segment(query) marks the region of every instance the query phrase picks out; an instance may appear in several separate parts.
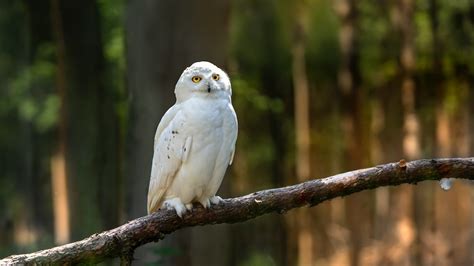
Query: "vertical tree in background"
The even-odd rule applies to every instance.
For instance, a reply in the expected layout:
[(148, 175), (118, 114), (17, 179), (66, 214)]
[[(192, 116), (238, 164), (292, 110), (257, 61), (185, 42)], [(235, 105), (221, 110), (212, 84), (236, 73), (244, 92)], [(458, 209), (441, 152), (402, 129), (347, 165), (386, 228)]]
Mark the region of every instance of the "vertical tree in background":
[[(293, 17), (294, 17), (292, 48), (292, 70), (294, 97), (294, 124), (296, 139), (296, 155), (295, 160), (297, 181), (302, 182), (307, 181), (310, 177), (311, 172), (310, 163), (310, 149), (311, 145), (310, 140), (309, 87), (306, 68), (305, 51), (305, 47), (307, 16), (306, 11), (308, 7), (305, 5), (305, 1), (297, 1)], [(298, 213), (296, 228), (298, 232), (297, 240), (298, 250), (298, 265), (310, 265), (314, 263), (314, 256), (313, 258), (314, 249), (312, 232), (311, 219), (306, 210), (300, 209)]]
[[(283, 2), (268, 0), (261, 1), (246, 0), (242, 1), (234, 1), (232, 19), (232, 55), (234, 71), (233, 78), (235, 91), (234, 98), (234, 105), (239, 118), (239, 137), (237, 141), (237, 151), (233, 167), (234, 171), (233, 192), (238, 195), (248, 193), (258, 188), (283, 186), (284, 184), (297, 182), (293, 174), (288, 174), (294, 163), (291, 154), (293, 143), (293, 104), (291, 76), (291, 42), (286, 34), (293, 31), (293, 16), (288, 16), (286, 11), (293, 10), (294, 2)], [(233, 250), (234, 260), (237, 264), (250, 263), (255, 260), (269, 260), (277, 264), (295, 264), (297, 252), (296, 239), (297, 231), (295, 215), (284, 216), (273, 214), (249, 222), (233, 226)]]
[(56, 52), (57, 58), (56, 73), (56, 85), (60, 103), (58, 126), (57, 149), (51, 159), (51, 176), (54, 222), (54, 235), (56, 244), (63, 244), (70, 241), (69, 200), (67, 186), (66, 159), (65, 160), (66, 152), (66, 110), (65, 106), (66, 102), (65, 63), (65, 48), (59, 2), (58, 0), (51, 0), (51, 7), (52, 29), (56, 39)]
[(443, 52), (440, 39), (439, 10), (439, 1), (435, 0), (430, 0), (430, 14), (432, 35), (433, 59), (433, 76), (436, 88), (436, 119), (436, 155), (442, 157), (448, 157), (451, 153), (450, 121), (445, 100), (447, 95), (445, 81), (442, 61), (443, 59)]
[[(441, 80), (437, 96), (436, 125), (437, 139), (436, 137), (437, 156), (467, 156), (472, 155), (469, 150), (469, 144), (472, 134), (469, 130), (469, 95), (472, 91), (472, 82), (469, 86), (469, 76), (472, 71), (473, 38), (470, 32), (473, 28), (472, 13), (473, 4), (467, 2), (460, 5), (453, 5), (448, 1), (433, 1), (432, 10), (437, 7), (437, 14), (432, 11), (438, 18), (438, 36), (443, 36), (449, 33), (451, 38), (439, 38), (438, 45), (440, 54), (434, 54), (434, 64), (440, 65)], [(455, 182), (449, 194), (439, 189), (435, 193), (434, 233), (437, 245), (435, 247), (437, 251), (433, 259), (449, 265), (461, 265), (471, 263), (465, 258), (473, 252), (470, 244), (472, 240), (468, 240), (467, 235), (472, 234), (473, 209), (463, 208), (463, 203), (471, 201), (472, 187), (462, 182)], [(446, 60), (448, 57), (455, 60)]]
[[(69, 197), (71, 238), (78, 239), (103, 229), (112, 227), (118, 223), (118, 209), (113, 206), (120, 206), (116, 203), (117, 183), (117, 135), (116, 131), (117, 123), (114, 107), (112, 87), (104, 83), (103, 70), (104, 64), (99, 16), (96, 2), (91, 0), (79, 2), (57, 1), (52, 1), (56, 42), (58, 49), (58, 82), (59, 90), (64, 92), (61, 97), (64, 117), (60, 120), (60, 134), (64, 134), (60, 140), (60, 152), (64, 152), (65, 158), (65, 172), (67, 179), (67, 193)], [(59, 175), (63, 175), (64, 171), (58, 169)], [(60, 157), (56, 159), (61, 161)]]
[[(446, 139), (448, 133), (444, 127), (448, 125), (446, 114), (443, 101), (446, 80), (444, 75), (442, 59), (443, 61), (444, 51), (441, 35), (440, 14), (440, 0), (429, 0), (427, 12), (429, 18), (431, 35), (431, 64), (429, 77), (430, 89), (427, 89), (420, 86), (418, 95), (420, 95), (420, 121), (423, 124), (420, 142), (429, 143), (432, 147), (430, 153), (433, 155), (440, 156), (441, 146), (439, 145), (442, 140), (444, 152), (447, 152), (449, 140)], [(436, 235), (437, 222), (435, 216), (437, 207), (436, 198), (442, 193), (444, 199), (451, 196), (442, 191), (438, 184), (420, 184), (418, 191), (415, 191), (414, 200), (415, 210), (414, 215), (416, 226), (416, 245), (422, 247), (419, 251), (414, 253), (415, 264), (421, 264), (426, 265), (431, 264), (435, 261), (441, 262), (438, 254), (444, 253), (438, 249), (441, 246)], [(433, 113), (433, 119), (428, 123), (423, 123), (424, 116), (421, 113), (421, 109), (424, 105), (430, 106), (429, 110)], [(420, 60), (423, 55), (423, 51), (420, 51)], [(424, 148), (422, 152), (426, 153), (428, 149)], [(425, 96), (419, 94), (425, 92)], [(431, 250), (437, 250), (435, 253)], [(416, 12), (424, 12), (420, 10)]]
[(419, 137), (420, 139), (420, 126), (418, 116), (415, 109), (415, 83), (414, 79), (415, 63), (415, 45), (414, 38), (415, 28), (413, 20), (415, 4), (413, 0), (403, 0), (397, 2), (395, 10), (399, 19), (399, 28), (401, 36), (400, 59), (401, 83), (402, 103), (403, 107), (404, 125), (403, 147), (404, 155), (410, 160), (417, 159), (421, 154)]
[[(359, 58), (358, 41), (359, 27), (358, 23), (359, 17), (359, 12), (356, 0), (339, 0), (335, 2), (335, 9), (340, 21), (340, 27), (339, 38), (341, 53), (341, 63), (338, 74), (338, 85), (341, 96), (342, 122), (342, 128), (344, 135), (345, 157), (344, 155), (345, 167), (347, 170), (360, 168), (367, 165), (370, 147), (367, 138), (367, 131), (368, 119), (365, 115), (365, 97), (363, 88), (361, 86), (361, 75), (359, 67)], [(370, 222), (367, 204), (361, 205), (369, 201), (368, 194), (357, 194), (346, 201), (347, 225), (351, 232), (351, 240), (350, 263), (353, 265), (358, 265), (360, 252), (363, 244), (368, 239)]]
[[(469, 73), (467, 81), (468, 81), (469, 87), (469, 98), (468, 105), (470, 117), (469, 124), (469, 132), (474, 132), (474, 90), (473, 86), (474, 82), (474, 70), (471, 69)], [(474, 25), (474, 3), (470, 3), (469, 8), (470, 12), (469, 13), (468, 20), (469, 18), (470, 25)], [(473, 154), (474, 152), (474, 138), (471, 134), (470, 147), (470, 153)], [(474, 38), (471, 38), (468, 44), (473, 44), (474, 42)], [(474, 248), (474, 239), (472, 242), (471, 248)], [(473, 253), (472, 258), (474, 261), (474, 255)], [(474, 192), (470, 192), (473, 194), (474, 196)], [(473, 220), (473, 225), (474, 223), (474, 218)]]
[[(403, 123), (402, 148), (404, 158), (408, 160), (413, 160), (419, 158), (421, 154), (420, 147), (420, 123), (415, 108), (415, 83), (414, 79), (415, 63), (415, 50), (414, 33), (415, 29), (413, 20), (415, 4), (414, 0), (392, 1), (391, 17), (393, 26), (399, 34), (400, 43), (399, 52), (399, 71), (398, 76), (400, 80), (399, 84), (400, 88), (403, 117)], [(390, 238), (390, 248), (391, 252), (388, 256), (389, 261), (396, 264), (409, 264), (412, 260), (412, 248), (415, 238), (416, 233), (413, 222), (413, 187), (409, 186), (401, 186), (394, 189), (392, 195), (393, 199), (390, 214), (394, 229)]]
[[(344, 141), (346, 132), (341, 129), (341, 124), (343, 106), (341, 102), (341, 94), (337, 84), (341, 63), (342, 56), (340, 42), (340, 25), (341, 21), (334, 11), (334, 1), (308, 1), (305, 10), (309, 17), (306, 32), (305, 57), (309, 83), (311, 138), (311, 178), (316, 178), (331, 175), (348, 168), (344, 156), (348, 155)], [(340, 198), (306, 211), (305, 215), (309, 217), (311, 229), (313, 248), (312, 253), (313, 263), (324, 265), (334, 265), (349, 264), (350, 254), (351, 235), (347, 233), (346, 210), (346, 199)]]
[[(209, 61), (225, 69), (227, 56), (229, 1), (216, 0), (205, 2), (196, 0), (190, 1), (140, 1), (128, 1), (126, 17), (126, 36), (128, 75), (128, 85), (130, 100), (130, 117), (127, 141), (126, 173), (128, 193), (127, 198), (127, 211), (129, 219), (138, 217), (146, 214), (146, 201), (153, 149), (154, 134), (159, 121), (164, 113), (174, 102), (174, 87), (182, 71), (196, 61)], [(191, 261), (197, 265), (208, 263), (218, 265), (227, 265), (229, 257), (228, 226), (223, 225), (211, 228), (196, 228), (184, 230), (170, 237), (165, 243), (178, 242), (180, 246), (176, 248), (181, 256), (173, 264), (190, 265)], [(212, 249), (213, 255), (206, 254)], [(229, 183), (225, 180), (222, 187)], [(225, 188), (221, 188), (220, 195)], [(206, 239), (204, 246), (202, 239)]]
[(309, 108), (309, 87), (306, 68), (305, 51), (306, 27), (307, 21), (307, 16), (305, 11), (307, 7), (301, 2), (297, 5), (294, 17), (292, 55), (292, 69), (294, 93), (294, 108), (296, 139), (296, 170), (298, 181), (303, 182), (310, 177), (310, 137)]
[[(33, 123), (23, 116), (20, 107), (17, 112), (15, 104), (21, 105), (21, 99), (16, 99), (10, 95), (19, 95), (31, 98), (30, 84), (26, 82), (25, 86), (14, 86), (14, 76), (29, 75), (28, 68), (33, 60), (32, 56), (34, 48), (29, 39), (30, 26), (25, 17), (27, 13), (20, 1), (1, 1), (0, 6), (0, 29), (7, 33), (0, 36), (0, 78), (1, 82), (0, 89), (0, 116), (3, 120), (0, 133), (4, 138), (0, 145), (3, 150), (0, 154), (0, 169), (2, 173), (0, 177), (0, 207), (3, 213), (0, 224), (0, 252), (8, 252), (7, 247), (15, 245), (23, 248), (33, 244), (37, 241), (37, 232), (39, 223), (35, 223), (34, 212), (26, 212), (25, 209), (32, 208), (35, 204), (34, 200), (37, 194), (33, 186), (35, 178), (34, 164), (36, 160), (35, 156), (34, 130)], [(22, 89), (21, 93), (15, 93), (15, 87)], [(10, 136), (8, 132), (16, 132)]]
[(54, 126), (56, 113), (54, 83), (52, 79), (54, 75), (53, 53), (50, 44), (51, 40), (49, 4), (38, 4), (34, 1), (2, 1), (0, 10), (0, 31), (2, 32), (0, 40), (0, 76), (1, 82), (0, 95), (0, 118), (2, 126), (0, 133), (0, 188), (0, 208), (4, 211), (1, 220), (0, 252), (5, 256), (5, 252), (13, 252), (14, 248), (28, 249), (40, 243), (46, 243), (51, 244), (48, 237), (43, 237), (43, 232), (48, 232), (52, 225), (50, 209), (49, 170), (43, 166), (49, 156), (52, 137), (51, 130)]

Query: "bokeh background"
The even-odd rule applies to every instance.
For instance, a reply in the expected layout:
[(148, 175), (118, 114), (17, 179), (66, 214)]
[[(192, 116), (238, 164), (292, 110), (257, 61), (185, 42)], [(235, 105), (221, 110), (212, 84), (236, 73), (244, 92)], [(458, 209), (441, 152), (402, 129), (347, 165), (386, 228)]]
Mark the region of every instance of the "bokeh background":
[[(0, 258), (15, 253), (33, 251), (80, 239), (144, 215), (155, 128), (164, 112), (174, 103), (174, 85), (182, 70), (195, 61), (204, 60), (213, 62), (228, 72), (233, 83), (233, 102), (239, 118), (239, 135), (234, 163), (229, 169), (220, 194), (226, 197), (234, 197), (262, 189), (282, 186), (387, 162), (422, 158), (468, 156), (474, 153), (474, 2), (467, 0), (316, 0), (283, 1), (263, 0), (206, 1), (192, 0), (161, 1), (145, 0), (93, 0), (76, 1), (0, 0)], [(442, 191), (437, 182), (424, 182), (414, 186), (385, 187), (330, 201), (315, 207), (290, 211), (285, 215), (271, 214), (240, 224), (197, 227), (176, 232), (160, 244), (151, 244), (139, 249), (135, 255), (137, 265), (308, 265), (472, 265), (474, 261), (474, 190), (468, 182), (456, 181), (450, 191)]]

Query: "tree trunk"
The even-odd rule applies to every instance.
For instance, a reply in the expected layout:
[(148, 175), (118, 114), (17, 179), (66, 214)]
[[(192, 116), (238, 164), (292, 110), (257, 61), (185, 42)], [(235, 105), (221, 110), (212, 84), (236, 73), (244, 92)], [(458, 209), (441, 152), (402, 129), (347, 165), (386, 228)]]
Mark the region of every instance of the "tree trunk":
[[(447, 265), (464, 265), (473, 263), (466, 257), (473, 252), (470, 245), (473, 238), (472, 232), (473, 210), (462, 204), (471, 201), (469, 194), (472, 190), (471, 185), (461, 182), (452, 182), (452, 187), (448, 192), (438, 189), (436, 194), (435, 239), (438, 248), (434, 260)], [(437, 142), (438, 148), (438, 156), (445, 154), (456, 156), (464, 156), (469, 153), (470, 140), (469, 121), (469, 95), (472, 90), (469, 78), (471, 72), (469, 63), (460, 61), (453, 64), (454, 71), (450, 73), (441, 68), (442, 77), (446, 80), (438, 97), (439, 112), (437, 118), (439, 137)], [(469, 44), (465, 36), (469, 36), (470, 29), (468, 25), (473, 23), (468, 20), (474, 10), (464, 9), (452, 9), (449, 27), (455, 28), (454, 38), (460, 47), (471, 48), (472, 44), (472, 37)], [(444, 53), (436, 54), (442, 63)], [(449, 41), (443, 41), (442, 45), (448, 45)]]
[[(340, 0), (335, 2), (335, 9), (341, 21), (341, 27), (339, 35), (342, 62), (338, 74), (338, 83), (342, 101), (342, 129), (344, 133), (345, 143), (345, 169), (355, 169), (367, 165), (370, 146), (367, 137), (369, 133), (369, 118), (365, 116), (365, 97), (364, 92), (361, 86), (361, 76), (359, 67), (358, 34), (359, 29), (358, 22), (358, 16), (357, 1), (353, 0)], [(370, 238), (371, 210), (369, 202), (371, 202), (371, 195), (367, 193), (357, 195), (343, 205), (346, 209), (346, 222), (350, 232), (350, 261), (351, 265), (359, 265), (360, 254), (362, 247)]]
[(0, 160), (1, 184), (3, 191), (0, 197), (0, 208), (4, 212), (0, 221), (0, 253), (7, 250), (28, 248), (39, 243), (39, 235), (43, 232), (49, 232), (51, 225), (49, 209), (49, 197), (41, 188), (50, 181), (44, 172), (42, 166), (44, 159), (49, 156), (48, 141), (42, 142), (44, 135), (38, 131), (34, 120), (21, 115), (22, 103), (28, 100), (35, 102), (52, 93), (51, 84), (37, 84), (34, 80), (36, 63), (40, 55), (39, 51), (43, 44), (50, 41), (49, 24), (41, 19), (49, 17), (49, 4), (44, 4), (33, 11), (35, 4), (30, 1), (2, 1), (0, 8), (2, 15), (0, 23), (0, 31), (5, 33), (0, 39), (0, 56), (3, 63), (0, 67), (0, 90), (2, 127), (3, 134), (0, 143), (1, 156)]
[(64, 85), (59, 83), (59, 87), (64, 87), (63, 104), (63, 117), (60, 122), (60, 128), (65, 126), (65, 136), (61, 137), (60, 141), (65, 141), (65, 148), (60, 147), (58, 160), (61, 161), (61, 148), (65, 155), (65, 171), (67, 178), (67, 191), (69, 198), (71, 239), (77, 239), (98, 230), (115, 226), (118, 222), (118, 210), (114, 207), (117, 190), (117, 173), (115, 167), (118, 159), (116, 126), (117, 120), (111, 95), (112, 88), (103, 83), (103, 59), (99, 16), (96, 1), (89, 0), (80, 2), (60, 1), (53, 1), (53, 12), (57, 12), (54, 21), (57, 40), (59, 69), (58, 80), (64, 80)]
[[(394, 2), (394, 14), (393, 21), (400, 34), (401, 43), (399, 56), (400, 64), (401, 92), (401, 97), (403, 116), (403, 134), (402, 139), (403, 155), (407, 160), (412, 160), (420, 157), (420, 123), (415, 108), (415, 82), (413, 77), (415, 68), (414, 25), (413, 21), (414, 5), (414, 0), (403, 0)], [(400, 265), (411, 265), (413, 257), (412, 248), (414, 244), (416, 233), (414, 226), (413, 215), (414, 211), (413, 206), (414, 198), (413, 188), (408, 186), (402, 186), (394, 190), (391, 214), (394, 229), (392, 235), (392, 244), (390, 248), (392, 252), (389, 256), (389, 262)]]
[[(292, 56), (292, 68), (294, 92), (294, 112), (296, 143), (296, 174), (298, 182), (303, 182), (309, 179), (311, 171), (310, 166), (310, 135), (309, 112), (309, 86), (306, 72), (305, 51), (305, 27), (303, 19), (305, 15), (301, 9), (305, 8), (300, 6), (295, 15), (296, 20), (294, 34)], [(311, 221), (310, 215), (306, 212), (298, 211), (297, 225), (298, 237), (297, 235), (298, 256), (298, 265), (310, 265), (314, 263), (315, 258), (313, 257), (314, 249)]]
[[(248, 86), (238, 86), (240, 90), (235, 93), (236, 104), (241, 106), (236, 110), (239, 116), (239, 130), (255, 132), (252, 137), (247, 139), (239, 137), (237, 151), (241, 150), (245, 152), (237, 152), (236, 160), (243, 168), (242, 170), (237, 164), (233, 165), (238, 180), (232, 180), (236, 193), (250, 192), (251, 187), (260, 186), (280, 186), (286, 183), (296, 181), (287, 179), (293, 159), (288, 158), (288, 145), (293, 141), (289, 136), (289, 130), (293, 117), (291, 106), (293, 102), (291, 87), (291, 77), (288, 72), (291, 62), (289, 54), (280, 52), (291, 48), (282, 45), (281, 39), (283, 30), (278, 11), (285, 5), (276, 1), (234, 1), (232, 18), (234, 30), (233, 60), (236, 71), (236, 79), (256, 84), (255, 90), (261, 97), (269, 102), (273, 103), (262, 109), (258, 108), (244, 96)], [(286, 217), (279, 216), (263, 217), (254, 221), (233, 227), (233, 255), (232, 264), (245, 264), (257, 257), (264, 258), (270, 258), (277, 264), (296, 264), (295, 252), (286, 249), (296, 247), (292, 238), (295, 234), (287, 233), (295, 227), (291, 220), (294, 216), (290, 215)], [(255, 160), (255, 155), (262, 155), (260, 146), (271, 149), (271, 153)], [(262, 179), (248, 179), (248, 173), (262, 173)], [(259, 56), (255, 58), (249, 58), (249, 51)]]
[[(150, 1), (141, 0), (128, 2), (126, 17), (126, 34), (128, 77), (128, 86), (130, 97), (130, 116), (127, 143), (126, 174), (128, 191), (126, 208), (129, 219), (141, 216), (146, 213), (146, 198), (150, 173), (155, 130), (164, 112), (174, 104), (174, 86), (183, 70), (196, 61), (209, 61), (225, 69), (227, 56), (229, 1), (214, 0), (206, 3), (206, 7), (202, 8), (202, 1)], [(168, 263), (187, 265), (194, 263), (198, 265), (208, 261), (206, 250), (212, 250), (219, 255), (212, 258), (216, 260), (213, 264), (222, 265), (228, 264), (229, 229), (226, 225), (215, 228), (200, 228), (185, 230), (174, 236), (164, 245), (170, 245), (180, 253), (180, 257)], [(135, 255), (143, 262), (154, 259), (144, 250)], [(227, 196), (228, 184), (225, 180), (219, 192), (223, 196)], [(198, 240), (207, 238), (205, 246)]]
[(56, 245), (70, 242), (69, 199), (67, 188), (66, 159), (65, 160), (66, 150), (66, 107), (66, 92), (65, 69), (65, 47), (62, 22), (60, 11), (59, 0), (51, 0), (51, 6), (52, 30), (56, 39), (56, 54), (57, 58), (56, 73), (56, 82), (57, 92), (60, 102), (57, 139), (58, 139), (57, 149), (51, 160), (51, 176), (54, 222), (54, 236)]

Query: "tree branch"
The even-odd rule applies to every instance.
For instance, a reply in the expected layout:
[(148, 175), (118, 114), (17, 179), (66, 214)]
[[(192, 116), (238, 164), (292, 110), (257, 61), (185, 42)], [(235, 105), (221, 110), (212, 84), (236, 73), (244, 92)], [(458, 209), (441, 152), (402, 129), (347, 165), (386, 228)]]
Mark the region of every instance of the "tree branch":
[(276, 212), (281, 214), (291, 209), (304, 206), (313, 206), (327, 200), (365, 190), (385, 186), (392, 186), (407, 183), (413, 184), (426, 180), (438, 180), (442, 178), (460, 178), (474, 180), (474, 158), (450, 158), (446, 159), (431, 159), (408, 162), (402, 160), (397, 163), (391, 163), (340, 174), (322, 179), (318, 179), (291, 186), (260, 191), (244, 196), (225, 200), (221, 205), (214, 206), (207, 210), (199, 207), (194, 209), (192, 213), (185, 214), (181, 220), (174, 211), (162, 210), (147, 216), (138, 218), (114, 229), (93, 235), (80, 241), (29, 254), (15, 255), (0, 260), (0, 265), (13, 263), (17, 264), (55, 264), (89, 262), (99, 262), (109, 258), (120, 257), (125, 264), (131, 260), (134, 249), (146, 243), (163, 239), (165, 235), (185, 227), (189, 227), (199, 225), (242, 222), (267, 213)]

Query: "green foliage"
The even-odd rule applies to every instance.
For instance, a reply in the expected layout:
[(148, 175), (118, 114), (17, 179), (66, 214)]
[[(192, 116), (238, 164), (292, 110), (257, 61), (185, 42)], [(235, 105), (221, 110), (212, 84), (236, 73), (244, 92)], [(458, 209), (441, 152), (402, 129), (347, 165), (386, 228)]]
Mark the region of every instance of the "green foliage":
[(234, 58), (238, 58), (239, 72), (255, 77), (263, 67), (276, 68), (284, 69), (290, 55), (288, 50), (289, 40), (288, 32), (285, 31), (284, 20), (285, 16), (279, 13), (280, 9), (279, 2), (270, 0), (256, 1), (246, 0), (244, 1), (235, 1), (232, 11), (231, 26), (231, 40), (232, 54)]
[(253, 109), (259, 112), (267, 112), (282, 113), (283, 109), (283, 103), (281, 99), (271, 98), (263, 94), (258, 88), (261, 88), (261, 85), (255, 82), (238, 77), (240, 76), (235, 76), (232, 80), (233, 87), (239, 94), (238, 101), (238, 105), (241, 105), (247, 108)]
[(375, 5), (367, 1), (362, 1), (358, 3), (359, 13), (360, 11), (357, 30), (360, 32), (357, 34), (358, 42), (358, 49), (363, 86), (373, 89), (382, 87), (396, 76), (398, 71), (397, 56), (399, 50), (397, 38), (393, 37), (393, 30), (389, 18), (389, 13), (384, 6)]
[(239, 265), (242, 266), (272, 266), (276, 265), (275, 261), (269, 256), (264, 254), (258, 253), (254, 253), (246, 260)]
[[(276, 133), (271, 128), (276, 121), (271, 120), (278, 118), (278, 128), (284, 133), (289, 127), (292, 109), (288, 110), (288, 101), (291, 102), (291, 78), (290, 29), (286, 15), (287, 2), (266, 0), (262, 1), (245, 0), (247, 1), (235, 1), (232, 11), (231, 24), (231, 50), (232, 58), (235, 58), (232, 76), (233, 99), (239, 119), (239, 132), (238, 149), (247, 151), (241, 156), (246, 164), (245, 169), (261, 176), (257, 184), (253, 183), (252, 187), (267, 186), (272, 178), (271, 172), (276, 161), (282, 159), (271, 135)], [(285, 146), (287, 142), (279, 144)], [(251, 176), (249, 173), (243, 176)]]
[(99, 10), (102, 20), (102, 31), (104, 56), (107, 64), (106, 71), (106, 88), (115, 99), (115, 111), (117, 115), (120, 126), (121, 136), (124, 136), (126, 131), (128, 118), (128, 103), (125, 82), (126, 63), (125, 56), (125, 37), (123, 25), (124, 25), (124, 10), (125, 2), (122, 0), (118, 1), (106, 0), (100, 0), (98, 3)]
[(22, 1), (7, 1), (1, 3), (0, 14), (0, 41), (1, 45), (0, 54), (0, 119), (11, 119), (13, 116), (25, 122), (33, 124), (39, 132), (43, 132), (53, 127), (56, 123), (59, 103), (54, 90), (55, 64), (54, 54), (55, 50), (52, 44), (46, 43), (38, 47), (35, 54), (32, 53), (29, 44), (29, 34), (27, 30), (26, 10)]
[(320, 85), (322, 82), (334, 84), (338, 75), (336, 75), (340, 62), (340, 54), (338, 34), (339, 27), (339, 23), (332, 7), (334, 1), (325, 0), (323, 1), (312, 1), (308, 9), (307, 13), (310, 14), (309, 25), (307, 31), (306, 54), (308, 69), (308, 75), (311, 80)]
[(433, 65), (433, 35), (431, 29), (432, 26), (428, 12), (426, 12), (428, 10), (424, 10), (425, 12), (417, 12), (415, 15), (415, 24), (418, 30), (418, 33), (415, 38), (415, 42), (417, 49), (417, 61), (416, 59), (417, 68), (422, 71), (431, 69)]
[(55, 65), (53, 60), (54, 48), (49, 44), (45, 44), (39, 48), (35, 59), (31, 64), (24, 67), (12, 81), (8, 89), (7, 102), (2, 104), (6, 109), (9, 104), (11, 108), (15, 108), (20, 118), (34, 124), (40, 132), (50, 129), (56, 124), (59, 107), (59, 100), (54, 89)]
[(445, 50), (445, 55), (443, 59), (445, 74), (452, 76), (457, 71), (456, 66), (463, 65), (467, 67), (472, 75), (474, 72), (474, 23), (472, 15), (472, 2), (467, 0), (459, 1), (451, 1), (445, 0), (440, 2), (439, 8), (440, 26), (440, 38), (442, 42), (442, 46)]

